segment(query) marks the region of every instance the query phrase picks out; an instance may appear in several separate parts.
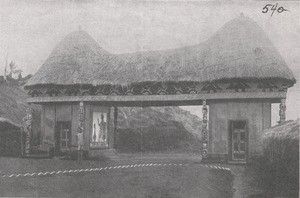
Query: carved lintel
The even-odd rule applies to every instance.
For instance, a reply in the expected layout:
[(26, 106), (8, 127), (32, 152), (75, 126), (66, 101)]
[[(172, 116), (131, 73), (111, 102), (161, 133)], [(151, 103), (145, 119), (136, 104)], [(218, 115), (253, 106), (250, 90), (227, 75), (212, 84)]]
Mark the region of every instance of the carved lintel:
[(179, 95), (182, 94), (183, 94), (183, 92), (182, 88), (178, 86), (179, 87), (175, 86), (174, 85), (174, 90), (175, 94)]
[(99, 87), (95, 89), (94, 94), (95, 95), (105, 95), (104, 92), (105, 87)]
[(159, 95), (164, 95), (168, 94), (168, 90), (167, 92), (168, 87), (166, 86), (162, 86), (158, 88), (157, 93)]
[(90, 96), (96, 95), (97, 90), (96, 87), (92, 86), (91, 87), (84, 89), (80, 89), (80, 90), (79, 94), (83, 96), (84, 95), (92, 95)]
[(257, 88), (262, 89), (264, 91), (273, 91), (274, 89), (278, 89), (278, 87), (275, 83), (271, 82), (262, 82), (258, 84)]
[(151, 95), (152, 93), (150, 89), (152, 87), (143, 87), (141, 91), (141, 94), (144, 95)]
[(127, 95), (134, 95), (134, 87), (126, 86), (125, 89), (126, 90), (125, 93)]
[(112, 86), (110, 85), (103, 85), (105, 86), (101, 86), (100, 90), (99, 88), (99, 93), (97, 90), (97, 95), (109, 95), (110, 93), (114, 93), (110, 91), (112, 91)]
[(229, 82), (207, 82), (203, 84), (201, 83), (174, 82), (172, 83), (155, 83), (151, 82), (145, 83), (137, 83), (125, 85), (115, 84), (117, 85), (106, 84), (94, 86), (95, 85), (71, 85), (67, 86), (57, 85), (53, 85), (45, 87), (31, 87), (28, 93), (31, 97), (42, 97), (73, 96), (99, 96), (110, 95), (114, 96), (139, 95), (171, 95), (175, 94), (177, 95), (192, 94), (190, 95), (198, 94), (202, 94), (206, 93), (209, 94), (214, 93), (215, 95), (219, 93), (225, 93), (242, 92), (246, 93), (255, 92), (265, 92), (277, 94), (279, 92), (286, 92), (291, 85), (290, 83), (286, 83), (270, 81), (261, 81), (249, 82), (240, 80), (236, 80), (236, 81), (228, 83)]
[(75, 96), (79, 94), (80, 93), (80, 89), (77, 87), (72, 86), (72, 87), (67, 88), (65, 92), (65, 94), (69, 95), (70, 96), (74, 95)]
[(211, 82), (207, 83), (202, 87), (201, 91), (206, 91), (207, 93), (211, 93), (211, 91), (215, 93), (219, 90), (223, 90), (216, 84), (218, 83), (214, 83)]
[(53, 87), (51, 88), (49, 88), (46, 92), (46, 94), (50, 95), (48, 96), (53, 96), (53, 95), (57, 96), (61, 94), (61, 90), (59, 88)]
[(236, 91), (237, 92), (241, 91), (244, 92), (245, 92), (247, 88), (251, 88), (250, 87), (247, 83), (239, 81), (235, 82), (231, 82), (230, 85), (225, 89), (232, 89)]
[(110, 89), (109, 95), (122, 95), (122, 94), (119, 89), (123, 89), (122, 88), (121, 86), (111, 86), (111, 91)]
[(37, 89), (31, 89), (33, 90), (29, 90), (28, 95), (32, 96), (31, 97), (39, 96), (43, 95), (42, 94), (41, 90)]

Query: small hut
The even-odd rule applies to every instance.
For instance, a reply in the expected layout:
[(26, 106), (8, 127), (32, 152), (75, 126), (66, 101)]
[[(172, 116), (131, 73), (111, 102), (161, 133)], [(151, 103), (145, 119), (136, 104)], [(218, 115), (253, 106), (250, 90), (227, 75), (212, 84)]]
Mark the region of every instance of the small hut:
[[(241, 15), (227, 23), (205, 42), (196, 45), (175, 49), (124, 54), (113, 54), (101, 48), (87, 32), (81, 30), (70, 33), (56, 46), (48, 58), (42, 66), (26, 85), (30, 97), (27, 102), (42, 105), (41, 126), (41, 134), (44, 142), (49, 142), (55, 145), (57, 154), (76, 146), (76, 132), (82, 129), (84, 133), (84, 150), (92, 156), (114, 150), (114, 137), (117, 121), (118, 107), (135, 106), (160, 106), (203, 105), (203, 126), (202, 130), (203, 148), (202, 156), (206, 159), (218, 159), (233, 162), (245, 162), (262, 153), (262, 132), (271, 126), (271, 103), (281, 103), (281, 121), (285, 120), (285, 101), (287, 89), (295, 84), (295, 78), (285, 62), (258, 24), (249, 18)], [(207, 109), (209, 104), (209, 120)]]
[(5, 118), (0, 118), (0, 156), (11, 156), (15, 157), (17, 156), (21, 156), (21, 126)]
[[(300, 120), (299, 118), (293, 122), (292, 120), (284, 122), (279, 125), (270, 128), (264, 131), (263, 139), (264, 147), (264, 157), (268, 162), (273, 163), (277, 163), (277, 165), (288, 166), (292, 164), (299, 170), (299, 130)], [(295, 170), (297, 169), (293, 168)]]
[[(23, 118), (25, 115), (26, 108), (29, 107), (26, 101), (28, 96), (24, 90), (15, 82), (12, 83), (4, 81), (1, 83), (0, 81), (0, 156), (21, 156), (21, 147), (24, 142), (21, 141), (21, 138), (25, 135), (21, 133), (23, 128)], [(31, 131), (32, 133), (30, 138), (32, 145), (36, 145), (38, 141), (39, 137), (39, 121), (40, 123), (39, 107), (35, 105), (30, 105), (34, 110), (34, 121), (31, 125)]]
[[(260, 165), (263, 166), (265, 171), (270, 174), (267, 178), (268, 178), (268, 182), (273, 181), (269, 188), (270, 188), (277, 193), (276, 196), (287, 197), (299, 197), (299, 144), (300, 120), (299, 118), (296, 120), (292, 120), (284, 122), (279, 125), (270, 128), (264, 131), (263, 139), (263, 143), (264, 151), (263, 160)], [(261, 177), (264, 178), (264, 175)]]
[[(15, 85), (12, 85), (0, 80), (0, 156), (4, 156), (15, 157), (21, 155), (21, 134), (22, 116), (24, 116), (26, 107), (27, 106), (26, 101), (27, 96), (25, 92), (20, 89)], [(1, 80), (1, 75), (0, 78)]]

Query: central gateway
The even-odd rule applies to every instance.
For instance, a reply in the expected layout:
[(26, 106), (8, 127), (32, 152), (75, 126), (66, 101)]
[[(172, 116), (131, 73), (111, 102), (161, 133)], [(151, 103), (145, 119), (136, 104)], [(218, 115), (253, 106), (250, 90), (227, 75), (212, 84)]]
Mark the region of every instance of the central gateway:
[[(118, 107), (180, 106), (203, 105), (202, 144), (202, 154), (205, 160), (209, 160), (228, 162), (247, 162), (262, 154), (262, 132), (271, 126), (271, 103), (280, 103), (280, 122), (285, 121), (285, 102), (287, 90), (296, 82), (292, 73), (278, 52), (257, 23), (245, 16), (240, 16), (227, 23), (209, 39), (203, 43), (182, 48), (151, 52), (140, 52), (128, 54), (112, 54), (101, 48), (87, 32), (80, 30), (71, 33), (57, 45), (43, 65), (25, 86), (30, 96), (28, 103), (38, 104), (42, 106), (41, 129), (41, 144), (52, 144), (55, 148), (55, 154), (59, 154), (77, 148), (76, 136), (79, 131), (83, 131), (84, 151), (91, 157), (114, 151), (114, 140), (116, 131)], [(30, 126), (26, 140), (26, 153), (30, 152)]]

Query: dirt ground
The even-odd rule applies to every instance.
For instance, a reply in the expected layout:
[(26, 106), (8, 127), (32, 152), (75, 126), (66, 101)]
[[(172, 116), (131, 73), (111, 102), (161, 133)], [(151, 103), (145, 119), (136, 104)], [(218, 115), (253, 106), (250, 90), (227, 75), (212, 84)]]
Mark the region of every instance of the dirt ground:
[(249, 197), (258, 198), (263, 198), (262, 194), (264, 193), (263, 187), (257, 179), (256, 173), (254, 169), (250, 167), (246, 167), (245, 165), (231, 165), (229, 166), (231, 170), (231, 171), (234, 176), (233, 188), (235, 189), (234, 198), (251, 198)]
[[(188, 197), (215, 198), (221, 198), (232, 197), (234, 192), (233, 187), (233, 176), (230, 171), (226, 170), (207, 167), (203, 165), (195, 158), (186, 159), (181, 159), (177, 157), (166, 158), (161, 156), (156, 158), (153, 156), (149, 158), (145, 157), (141, 158), (130, 158), (111, 161), (84, 161), (80, 162), (65, 160), (45, 159), (41, 160), (33, 159), (0, 158), (1, 177), (0, 178), (0, 196), (13, 197), (19, 196), (26, 197), (107, 197), (159, 198), (161, 197), (168, 198), (184, 198)], [(105, 170), (98, 171), (78, 172), (74, 172), (62, 174), (56, 174), (50, 175), (51, 170), (52, 171), (75, 170), (94, 168), (103, 168), (110, 167)], [(123, 164), (131, 165), (135, 164), (137, 167), (121, 168)], [(49, 170), (49, 174), (37, 176), (37, 173), (44, 172)], [(36, 173), (34, 176), (22, 176), (27, 173)], [(150, 166), (139, 166), (137, 165), (148, 164)], [(17, 174), (22, 174), (18, 178)], [(14, 174), (11, 178), (8, 176)]]
[[(283, 188), (275, 187), (273, 183), (278, 183), (278, 181), (273, 181), (268, 178), (275, 178), (272, 172), (265, 171), (269, 169), (266, 167), (260, 167), (253, 165), (228, 165), (234, 177), (233, 188), (235, 189), (234, 198), (272, 198), (276, 197), (289, 198), (299, 198), (299, 189), (293, 189), (287, 190)], [(290, 179), (287, 179), (284, 184), (286, 186), (290, 185), (286, 182), (291, 182)], [(277, 179), (283, 179), (282, 177)]]

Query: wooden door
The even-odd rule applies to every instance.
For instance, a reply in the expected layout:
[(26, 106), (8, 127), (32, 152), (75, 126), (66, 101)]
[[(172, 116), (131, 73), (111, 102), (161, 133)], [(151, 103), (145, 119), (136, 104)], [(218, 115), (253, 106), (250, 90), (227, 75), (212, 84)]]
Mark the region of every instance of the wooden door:
[(71, 143), (71, 122), (69, 121), (58, 121), (60, 122), (56, 122), (56, 142), (55, 147), (56, 145), (56, 149), (55, 149), (57, 154), (65, 151), (69, 150)]
[(231, 121), (230, 126), (230, 135), (231, 141), (230, 139), (231, 147), (231, 159), (234, 161), (245, 161), (247, 156), (247, 129), (246, 131), (247, 127), (246, 128), (247, 122), (244, 120), (240, 120), (236, 121)]

